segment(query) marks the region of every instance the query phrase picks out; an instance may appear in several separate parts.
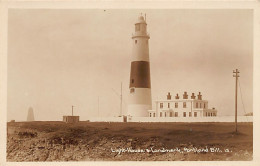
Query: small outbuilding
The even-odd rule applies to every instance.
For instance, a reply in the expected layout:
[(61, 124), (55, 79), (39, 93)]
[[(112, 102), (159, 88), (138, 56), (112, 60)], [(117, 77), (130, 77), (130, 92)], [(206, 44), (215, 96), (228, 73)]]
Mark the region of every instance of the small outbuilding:
[(79, 116), (63, 116), (63, 122), (70, 123), (78, 123), (79, 121)]

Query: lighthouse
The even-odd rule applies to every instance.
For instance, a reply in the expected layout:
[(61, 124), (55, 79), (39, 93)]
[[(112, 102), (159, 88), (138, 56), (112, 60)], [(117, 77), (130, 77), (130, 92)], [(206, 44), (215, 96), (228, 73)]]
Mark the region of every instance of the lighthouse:
[(130, 80), (129, 89), (128, 114), (129, 116), (138, 117), (147, 117), (148, 115), (148, 110), (152, 109), (151, 92), (150, 67), (149, 58), (149, 41), (150, 37), (147, 32), (147, 26), (146, 19), (141, 15), (135, 24), (135, 31), (132, 37), (133, 48), (132, 49)]

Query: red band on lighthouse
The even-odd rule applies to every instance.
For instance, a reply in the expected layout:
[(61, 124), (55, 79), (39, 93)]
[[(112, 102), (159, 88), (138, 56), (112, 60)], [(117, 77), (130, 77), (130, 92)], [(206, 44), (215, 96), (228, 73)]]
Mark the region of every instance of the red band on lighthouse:
[(131, 62), (131, 66), (130, 83), (129, 88), (135, 87), (136, 88), (151, 88), (150, 77), (150, 69), (149, 62), (145, 61), (133, 61), (135, 62)]

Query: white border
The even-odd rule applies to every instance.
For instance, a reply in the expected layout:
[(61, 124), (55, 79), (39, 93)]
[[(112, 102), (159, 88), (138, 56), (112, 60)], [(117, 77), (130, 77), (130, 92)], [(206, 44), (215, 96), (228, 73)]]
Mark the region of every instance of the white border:
[[(259, 83), (260, 73), (260, 41), (259, 43), (260, 35), (260, 1), (243, 1), (238, 2), (235, 0), (227, 2), (225, 1), (155, 1), (100, 1), (72, 1), (68, 0), (64, 1), (25, 1), (0, 1), (0, 108), (1, 112), (0, 131), (0, 166), (5, 165), (20, 165), (18, 166), (31, 165), (35, 166), (38, 165), (68, 165), (72, 166), (77, 165), (121, 165), (168, 165), (198, 165), (203, 166), (214, 165), (253, 165), (260, 165), (260, 159), (259, 153), (260, 142), (259, 129), (260, 125), (259, 118), (260, 112), (259, 99), (258, 97), (260, 93)], [(253, 75), (253, 97), (254, 121), (253, 126), (254, 150), (253, 148), (254, 157), (253, 161), (238, 161), (240, 162), (232, 161), (181, 161), (147, 162), (97, 162), (25, 162), (6, 162), (6, 128), (7, 112), (6, 114), (7, 106), (7, 33), (8, 29), (7, 25), (8, 15), (8, 8), (31, 8), (35, 9), (39, 8), (64, 9), (118, 9), (175, 9), (179, 8), (186, 9), (254, 9), (254, 51), (253, 62), (254, 66)]]

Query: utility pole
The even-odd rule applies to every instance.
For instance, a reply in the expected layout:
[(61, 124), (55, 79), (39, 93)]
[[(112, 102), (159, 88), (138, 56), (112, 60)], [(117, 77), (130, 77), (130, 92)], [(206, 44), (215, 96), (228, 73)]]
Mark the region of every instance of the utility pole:
[(73, 108), (76, 107), (72, 105), (72, 117), (73, 115)]
[(121, 88), (120, 101), (120, 116), (122, 116), (122, 81), (121, 83)]
[(98, 118), (99, 116), (99, 95), (98, 97)]
[(234, 70), (233, 69), (233, 74), (234, 72), (233, 77), (237, 78), (236, 79), (235, 90), (235, 130), (237, 134), (237, 86), (239, 74), (240, 72), (239, 73), (238, 69)]

